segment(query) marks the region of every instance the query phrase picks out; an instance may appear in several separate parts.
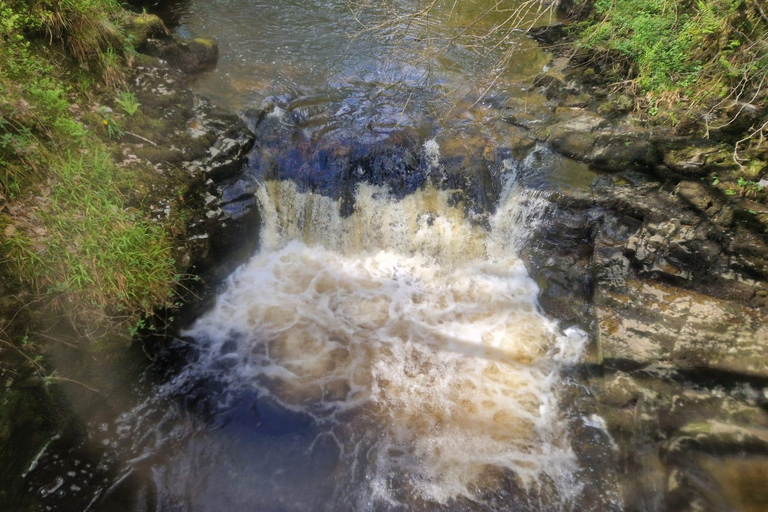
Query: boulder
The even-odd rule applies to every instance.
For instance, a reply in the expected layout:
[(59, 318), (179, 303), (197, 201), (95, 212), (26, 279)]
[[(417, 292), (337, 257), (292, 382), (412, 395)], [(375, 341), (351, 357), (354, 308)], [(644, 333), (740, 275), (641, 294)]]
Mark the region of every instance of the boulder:
[(660, 144), (663, 164), (670, 169), (687, 176), (703, 176), (708, 173), (729, 170), (736, 166), (731, 157), (731, 150), (719, 144), (709, 140), (690, 140), (682, 139), (675, 141), (670, 141)]
[(558, 109), (558, 113), (563, 120), (547, 127), (546, 139), (555, 150), (566, 156), (579, 160), (591, 160), (594, 151), (596, 138), (595, 130), (604, 123), (604, 119), (588, 112), (574, 112), (580, 115), (568, 118), (565, 114), (575, 113), (564, 109)]
[(218, 59), (218, 45), (213, 41), (206, 39), (198, 38), (190, 40), (188, 39), (175, 38), (166, 40), (152, 39), (148, 40), (144, 51), (149, 55), (166, 61), (170, 66), (175, 67), (188, 74), (200, 73), (215, 67)]
[(148, 43), (150, 39), (166, 39), (170, 37), (170, 33), (161, 19), (154, 14), (142, 13), (130, 15), (123, 26), (127, 39), (127, 43), (131, 44), (138, 52), (144, 52), (147, 48)]

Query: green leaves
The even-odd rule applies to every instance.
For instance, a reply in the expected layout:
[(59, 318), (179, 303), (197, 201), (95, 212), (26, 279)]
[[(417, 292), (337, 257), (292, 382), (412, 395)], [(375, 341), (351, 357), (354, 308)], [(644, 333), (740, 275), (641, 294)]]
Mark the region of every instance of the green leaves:
[(768, 33), (766, 22), (743, 8), (744, 0), (714, 0), (690, 2), (681, 2), (674, 0), (597, 0), (595, 4), (596, 19), (581, 32), (580, 45), (623, 64), (642, 91), (657, 94), (672, 92), (684, 94), (695, 100), (707, 101), (727, 96), (734, 92), (761, 83), (768, 72), (768, 57), (764, 43)]
[(128, 91), (122, 91), (116, 100), (117, 105), (125, 111), (129, 116), (133, 116), (137, 112), (140, 105), (136, 98), (134, 94)]

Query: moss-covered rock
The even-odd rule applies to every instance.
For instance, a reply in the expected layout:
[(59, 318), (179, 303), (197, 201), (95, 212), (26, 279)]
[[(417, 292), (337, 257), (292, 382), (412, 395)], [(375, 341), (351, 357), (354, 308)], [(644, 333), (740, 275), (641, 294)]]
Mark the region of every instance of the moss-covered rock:
[(149, 40), (146, 50), (148, 54), (166, 61), (170, 66), (175, 67), (189, 74), (199, 73), (211, 69), (216, 65), (218, 58), (218, 45), (213, 41), (206, 39), (198, 38), (190, 40), (178, 38), (167, 40)]
[(712, 141), (704, 139), (700, 140), (693, 140), (683, 139), (675, 141), (666, 142), (659, 145), (663, 155), (663, 163), (672, 170), (688, 176), (702, 176), (710, 172), (731, 170), (737, 167), (732, 158), (732, 149)]
[(145, 13), (127, 15), (127, 21), (123, 24), (123, 29), (128, 43), (131, 44), (140, 52), (146, 49), (148, 41), (153, 38), (168, 38), (170, 33), (161, 19), (156, 15)]
[(627, 114), (634, 109), (634, 100), (629, 96), (625, 94), (618, 94), (601, 103), (598, 108), (598, 113), (605, 116), (611, 117), (615, 117)]

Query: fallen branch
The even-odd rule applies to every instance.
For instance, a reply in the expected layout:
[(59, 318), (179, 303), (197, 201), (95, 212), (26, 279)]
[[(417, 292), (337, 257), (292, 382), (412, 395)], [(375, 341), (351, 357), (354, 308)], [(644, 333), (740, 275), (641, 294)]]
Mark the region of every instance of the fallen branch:
[(146, 138), (131, 132), (126, 131), (123, 133), (125, 133), (148, 143), (149, 143), (154, 146), (157, 147), (158, 145), (152, 141)]

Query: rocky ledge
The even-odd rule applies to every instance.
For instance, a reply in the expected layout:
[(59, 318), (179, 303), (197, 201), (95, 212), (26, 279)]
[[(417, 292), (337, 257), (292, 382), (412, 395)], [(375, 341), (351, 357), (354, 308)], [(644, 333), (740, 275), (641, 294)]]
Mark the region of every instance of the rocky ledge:
[[(258, 243), (258, 222), (246, 217), (259, 214), (254, 210), (244, 211), (226, 189), (229, 183), (236, 180), (254, 143), (254, 136), (238, 116), (214, 106), (206, 98), (194, 95), (187, 84), (190, 78), (215, 66), (218, 55), (217, 43), (202, 39), (187, 40), (171, 35), (159, 18), (149, 14), (138, 14), (126, 30), (139, 53), (134, 59), (127, 85), (141, 106), (139, 112), (130, 116), (119, 113), (116, 105), (106, 105), (108, 113), (117, 118), (124, 133), (116, 144), (115, 157), (119, 165), (131, 167), (141, 177), (144, 188), (138, 196), (150, 196), (149, 204), (142, 205), (153, 211), (158, 221), (172, 223), (178, 236), (177, 259), (181, 271), (187, 274), (219, 279), (237, 262)], [(90, 120), (96, 124), (104, 109), (96, 106)], [(170, 219), (180, 213), (182, 218)]]
[[(705, 139), (694, 129), (657, 125), (631, 112), (632, 102), (622, 96), (602, 94), (588, 83), (583, 69), (572, 69), (556, 59), (549, 70), (538, 77), (527, 98), (506, 100), (503, 118), (518, 131), (509, 140), (520, 152), (535, 142), (539, 154), (561, 154), (570, 169), (590, 169), (589, 179), (542, 192), (549, 202), (545, 217), (524, 252), (530, 271), (541, 286), (540, 304), (549, 315), (587, 330), (593, 342), (582, 367), (573, 371), (582, 393), (583, 411), (599, 413), (615, 443), (615, 453), (602, 455), (615, 462), (616, 487), (624, 510), (761, 510), (768, 501), (768, 197), (768, 164), (759, 154), (746, 168), (734, 159), (734, 132), (713, 133)], [(743, 127), (760, 121), (760, 109), (741, 108), (733, 123)]]

